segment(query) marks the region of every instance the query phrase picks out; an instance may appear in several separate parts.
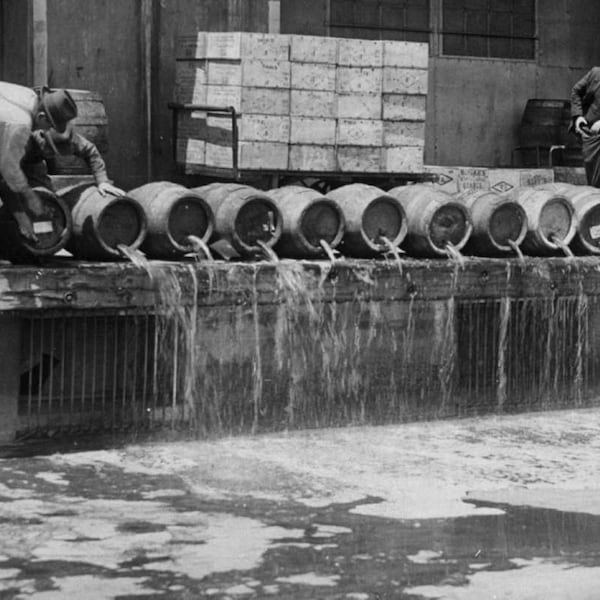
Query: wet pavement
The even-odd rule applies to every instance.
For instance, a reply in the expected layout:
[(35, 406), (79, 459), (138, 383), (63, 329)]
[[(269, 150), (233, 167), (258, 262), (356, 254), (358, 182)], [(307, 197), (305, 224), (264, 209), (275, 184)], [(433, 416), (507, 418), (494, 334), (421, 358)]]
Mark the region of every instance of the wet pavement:
[(270, 598), (371, 600), (397, 599), (600, 599), (600, 409), (589, 409), (390, 426), (317, 430), (218, 440), (131, 445), (120, 448), (0, 460), (0, 599), (124, 598)]

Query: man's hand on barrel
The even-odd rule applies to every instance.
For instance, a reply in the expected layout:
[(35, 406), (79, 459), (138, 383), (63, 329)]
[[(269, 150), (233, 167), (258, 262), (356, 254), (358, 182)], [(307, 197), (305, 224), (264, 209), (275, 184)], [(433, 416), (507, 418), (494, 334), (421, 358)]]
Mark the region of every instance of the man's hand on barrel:
[(45, 210), (42, 202), (39, 195), (32, 189), (29, 189), (24, 192), (24, 198), (27, 208), (31, 214), (35, 217), (40, 217), (44, 215)]
[(124, 191), (108, 182), (103, 182), (98, 185), (98, 189), (101, 195), (105, 196), (109, 194), (119, 197), (120, 196), (124, 196), (126, 195)]

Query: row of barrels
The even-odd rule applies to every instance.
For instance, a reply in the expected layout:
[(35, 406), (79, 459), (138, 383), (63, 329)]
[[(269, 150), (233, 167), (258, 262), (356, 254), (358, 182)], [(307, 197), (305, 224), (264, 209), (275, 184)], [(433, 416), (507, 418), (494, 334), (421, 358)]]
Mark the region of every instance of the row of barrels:
[(215, 183), (191, 189), (171, 182), (153, 182), (130, 191), (124, 197), (102, 196), (96, 187), (87, 184), (64, 189), (57, 196), (46, 190), (39, 189), (47, 214), (33, 224), (40, 243), (33, 245), (3, 232), (3, 257), (17, 246), (23, 248), (31, 255), (50, 255), (65, 247), (76, 258), (88, 260), (117, 260), (125, 255), (123, 250), (141, 250), (148, 258), (175, 260), (202, 249), (210, 256), (209, 246), (221, 257), (257, 258), (272, 250), (279, 257), (306, 259), (331, 257), (334, 250), (352, 258), (374, 258), (386, 253), (402, 251), (413, 257), (445, 257), (457, 252), (480, 256), (508, 256), (522, 253), (535, 256), (549, 256), (563, 253), (600, 254), (600, 189), (560, 183), (518, 188), (506, 195), (488, 191), (473, 191), (450, 195), (429, 184), (399, 186), (388, 191), (366, 184), (348, 184), (323, 194), (309, 187), (286, 186), (267, 191), (236, 183)]

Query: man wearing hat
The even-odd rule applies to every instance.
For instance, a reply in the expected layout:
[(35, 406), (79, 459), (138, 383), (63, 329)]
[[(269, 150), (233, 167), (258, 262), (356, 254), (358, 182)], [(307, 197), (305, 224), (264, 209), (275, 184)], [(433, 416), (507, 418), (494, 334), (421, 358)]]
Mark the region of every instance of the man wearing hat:
[[(43, 88), (38, 92), (26, 87), (6, 82), (0, 82), (0, 198), (17, 222), (21, 235), (33, 242), (37, 241), (30, 216), (41, 216), (43, 209), (40, 199), (32, 188), (32, 170), (23, 167), (31, 163), (31, 148), (42, 144), (57, 150), (52, 138), (66, 135), (71, 139), (73, 134), (68, 125), (77, 115), (77, 106), (68, 91)], [(96, 150), (98, 160), (91, 159), (94, 164), (96, 179), (102, 194), (107, 192), (123, 193), (108, 182), (103, 162)], [(85, 158), (94, 155), (95, 146), (82, 138), (78, 141)]]

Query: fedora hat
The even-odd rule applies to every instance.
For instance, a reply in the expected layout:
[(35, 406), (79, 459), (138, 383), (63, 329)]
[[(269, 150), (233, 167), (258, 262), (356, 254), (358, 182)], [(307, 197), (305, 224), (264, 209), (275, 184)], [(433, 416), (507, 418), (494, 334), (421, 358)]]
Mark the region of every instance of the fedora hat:
[(41, 92), (41, 106), (52, 126), (57, 132), (61, 133), (65, 132), (68, 122), (77, 117), (77, 106), (70, 93), (66, 90), (51, 90), (44, 88)]

